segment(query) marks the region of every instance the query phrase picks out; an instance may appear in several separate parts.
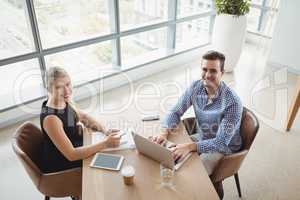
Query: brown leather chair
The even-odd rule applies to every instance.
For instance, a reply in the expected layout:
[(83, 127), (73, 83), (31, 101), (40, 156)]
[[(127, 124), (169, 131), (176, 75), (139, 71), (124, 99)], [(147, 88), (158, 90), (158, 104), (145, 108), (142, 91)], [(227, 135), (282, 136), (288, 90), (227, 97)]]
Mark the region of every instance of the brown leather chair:
[(41, 165), (43, 137), (42, 133), (40, 129), (30, 122), (24, 122), (17, 130), (12, 140), (12, 146), (14, 151), (22, 163), (26, 171), (30, 177), (32, 181), (40, 192), (45, 195), (45, 199), (48, 200), (52, 197), (65, 197), (69, 196), (73, 199), (80, 198), (82, 185), (81, 186), (82, 173), (82, 169), (78, 168), (70, 169), (53, 173), (43, 173), (41, 170)]
[[(234, 175), (239, 197), (242, 197), (241, 192), (238, 174), (238, 171), (251, 146), (258, 131), (259, 127), (259, 122), (257, 118), (252, 111), (244, 107), (243, 110), (241, 125), (240, 130), (240, 135), (241, 133), (243, 143), (242, 148), (239, 152), (234, 153), (230, 155), (226, 155), (221, 159), (210, 177), (220, 198), (222, 199), (224, 194), (223, 195), (223, 190), (222, 181), (226, 178)], [(196, 133), (196, 122), (195, 118), (188, 118), (183, 120), (183, 122), (189, 135)]]

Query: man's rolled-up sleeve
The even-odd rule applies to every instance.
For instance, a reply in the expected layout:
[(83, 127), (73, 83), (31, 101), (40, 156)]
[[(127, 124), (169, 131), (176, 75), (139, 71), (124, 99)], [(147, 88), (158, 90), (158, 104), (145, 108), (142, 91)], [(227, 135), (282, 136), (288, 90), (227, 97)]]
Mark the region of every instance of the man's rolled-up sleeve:
[(176, 128), (176, 127), (180, 121), (181, 116), (182, 116), (187, 109), (192, 105), (193, 92), (194, 84), (196, 83), (193, 83), (184, 93), (179, 99), (175, 106), (169, 111), (163, 119), (161, 125), (162, 128)]

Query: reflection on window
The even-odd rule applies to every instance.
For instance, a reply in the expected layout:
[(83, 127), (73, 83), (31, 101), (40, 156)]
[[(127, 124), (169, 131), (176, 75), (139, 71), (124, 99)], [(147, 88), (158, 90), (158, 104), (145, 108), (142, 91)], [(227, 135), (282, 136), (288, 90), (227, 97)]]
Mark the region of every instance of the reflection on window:
[(194, 14), (198, 14), (202, 12), (211, 11), (212, 9), (212, 0), (178, 0), (177, 14), (178, 18), (183, 17), (189, 16)]
[[(248, 16), (248, 30), (261, 33), (265, 35), (271, 36), (273, 32), (275, 20), (276, 14), (277, 16), (277, 11), (275, 10), (269, 10), (263, 11), (262, 9), (251, 7)], [(269, 6), (271, 8), (278, 9), (279, 4), (279, 0), (267, 0), (265, 6)], [(263, 0), (255, 0), (251, 3), (262, 4)], [(259, 26), (259, 20), (261, 20), (261, 24)]]
[(105, 75), (112, 72), (112, 67), (111, 63), (112, 57), (112, 46), (110, 41), (100, 43), (66, 51), (52, 55), (46, 56), (46, 64), (47, 68), (54, 66), (60, 66), (66, 69), (72, 78), (74, 82), (73, 84), (76, 85), (80, 83), (96, 79)]
[(277, 12), (273, 12), (269, 11), (271, 12), (267, 12), (263, 15), (262, 20), (260, 31), (263, 34), (271, 36), (273, 33), (275, 25), (275, 18), (277, 14)]
[(120, 14), (120, 22), (121, 30), (123, 30), (133, 28), (137, 26), (141, 26), (155, 23), (160, 22), (164, 20), (167, 20), (168, 1), (164, 0), (119, 0)]
[(248, 12), (247, 21), (247, 26), (248, 30), (255, 31), (257, 31), (258, 27), (260, 13), (261, 13), (260, 9), (255, 8), (251, 8), (249, 14)]
[(263, 0), (251, 0), (251, 3), (255, 4), (262, 5)]
[(108, 10), (108, 0), (89, 0), (88, 2), (84, 0), (57, 0), (53, 1), (49, 0), (35, 0), (35, 8), (41, 37), (44, 49), (45, 48), (56, 46), (68, 43), (82, 40), (110, 33), (110, 28)]
[(42, 96), (44, 91), (42, 81), (39, 65), (37, 60), (27, 60), (29, 61), (20, 62), (0, 67), (0, 73), (2, 78), (0, 80), (0, 85), (6, 87), (1, 87), (0, 94), (0, 109), (2, 109), (31, 100), (38, 97)]
[(181, 23), (177, 24), (176, 33), (176, 50), (179, 49), (188, 49), (192, 47), (199, 46), (203, 44), (205, 44), (209, 42), (209, 31), (210, 17), (207, 17), (203, 18), (191, 21)]
[(13, 1), (8, 1), (0, 0), (0, 7), (1, 8), (0, 15), (0, 37), (1, 35), (0, 44), (0, 59), (2, 59), (28, 53), (34, 51), (34, 47), (31, 30), (29, 21), (26, 10), (25, 0)]
[[(280, 0), (265, 0), (266, 2), (265, 1), (265, 6), (273, 7), (274, 8), (278, 8), (278, 7)], [(251, 0), (251, 3), (255, 4), (262, 5), (264, 0)]]
[(166, 45), (166, 37), (167, 29), (165, 28), (161, 28), (154, 30), (150, 31), (132, 35), (122, 38), (121, 39), (121, 52), (122, 58), (124, 65), (135, 66), (138, 64), (144, 63), (147, 61), (156, 59), (159, 57), (163, 57), (162, 52), (164, 52)]
[(266, 0), (267, 2), (266, 1), (266, 6), (268, 6), (272, 8), (278, 8), (279, 6), (280, 0)]

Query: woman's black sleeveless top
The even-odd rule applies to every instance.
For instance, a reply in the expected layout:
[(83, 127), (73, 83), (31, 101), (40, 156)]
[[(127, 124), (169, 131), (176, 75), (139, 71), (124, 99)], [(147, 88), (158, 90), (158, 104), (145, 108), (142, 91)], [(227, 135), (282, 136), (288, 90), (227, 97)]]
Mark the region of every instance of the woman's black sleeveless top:
[(54, 115), (58, 117), (62, 122), (64, 131), (66, 135), (72, 143), (74, 147), (78, 147), (83, 145), (83, 139), (82, 134), (79, 134), (79, 131), (81, 131), (80, 126), (76, 125), (77, 120), (75, 112), (73, 108), (67, 103), (65, 109), (56, 109), (46, 106), (47, 100), (43, 102), (40, 117), (40, 123), (41, 127), (44, 137), (43, 146), (43, 150), (42, 154), (43, 158), (42, 171), (46, 173), (55, 172), (82, 166), (82, 160), (73, 161), (69, 161), (57, 148), (48, 135), (44, 129), (43, 125), (43, 121), (47, 115)]

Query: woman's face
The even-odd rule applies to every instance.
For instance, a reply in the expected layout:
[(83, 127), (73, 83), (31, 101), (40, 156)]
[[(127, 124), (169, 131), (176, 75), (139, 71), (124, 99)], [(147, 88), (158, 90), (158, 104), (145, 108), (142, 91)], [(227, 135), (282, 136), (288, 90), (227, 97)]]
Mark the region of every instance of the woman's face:
[(51, 89), (50, 87), (50, 92), (53, 98), (58, 101), (65, 101), (65, 102), (69, 101), (70, 98), (72, 94), (72, 87), (70, 77), (67, 75), (60, 77), (54, 80)]

